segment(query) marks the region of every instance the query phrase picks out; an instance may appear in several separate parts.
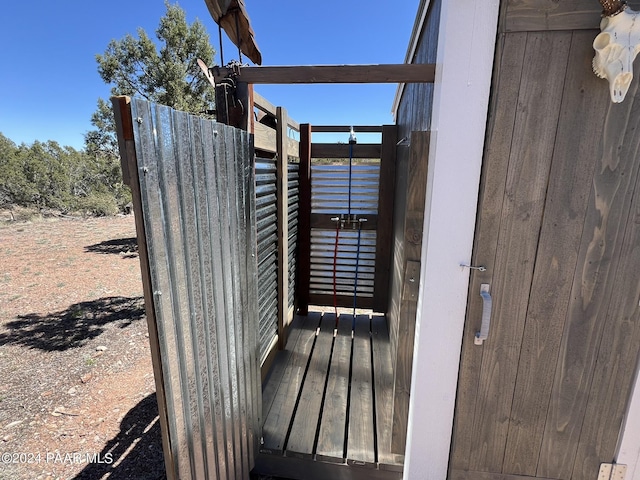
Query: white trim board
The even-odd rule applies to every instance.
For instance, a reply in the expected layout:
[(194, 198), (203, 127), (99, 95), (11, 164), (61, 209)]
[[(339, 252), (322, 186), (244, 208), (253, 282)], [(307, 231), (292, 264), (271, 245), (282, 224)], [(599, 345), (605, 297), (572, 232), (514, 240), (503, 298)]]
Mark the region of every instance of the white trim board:
[(469, 271), (458, 266), (471, 259), (479, 185), (498, 19), (499, 0), (443, 0), (439, 31), (430, 151), (422, 251), (421, 275), (415, 338), (404, 479), (442, 480), (446, 478), (453, 422), (461, 343), (465, 318)]

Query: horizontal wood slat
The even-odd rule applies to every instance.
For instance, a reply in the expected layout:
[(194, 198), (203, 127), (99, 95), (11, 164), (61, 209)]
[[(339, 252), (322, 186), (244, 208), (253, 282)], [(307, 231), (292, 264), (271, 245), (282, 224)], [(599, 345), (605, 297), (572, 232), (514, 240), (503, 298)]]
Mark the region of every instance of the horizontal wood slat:
[[(235, 81), (253, 84), (295, 84), (330, 83), (432, 83), (435, 78), (435, 64), (391, 64), (389, 65), (332, 65), (310, 66), (281, 66), (259, 67), (241, 67)], [(211, 70), (216, 80), (227, 77), (235, 73), (232, 69), (225, 67), (215, 67)]]
[[(349, 144), (333, 144), (311, 143), (311, 158), (322, 158), (349, 159)], [(363, 159), (375, 159), (380, 158), (381, 152), (381, 144), (355, 144), (353, 147), (352, 158)]]
[(370, 126), (356, 125), (352, 126), (342, 125), (314, 125), (313, 128), (314, 133), (340, 133), (349, 132), (352, 128), (357, 133), (378, 133), (382, 132), (382, 126)]

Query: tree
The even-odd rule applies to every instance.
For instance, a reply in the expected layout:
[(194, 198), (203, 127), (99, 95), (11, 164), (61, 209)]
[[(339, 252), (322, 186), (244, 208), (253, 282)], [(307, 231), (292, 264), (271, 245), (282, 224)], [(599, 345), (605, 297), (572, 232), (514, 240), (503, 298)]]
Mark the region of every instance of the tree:
[(214, 99), (214, 95), (208, 82), (201, 73), (196, 61), (199, 57), (208, 64), (212, 64), (214, 51), (209, 42), (209, 37), (203, 25), (197, 20), (191, 25), (187, 24), (185, 12), (177, 4), (172, 5), (165, 3), (167, 10), (165, 16), (161, 18), (156, 34), (160, 48), (158, 52), (156, 45), (142, 28), (138, 29), (136, 38), (129, 34), (120, 40), (112, 40), (103, 55), (97, 55), (98, 71), (102, 79), (109, 84), (113, 84), (112, 94), (119, 95), (140, 96), (150, 101), (169, 106), (176, 109), (193, 113), (201, 113), (211, 108)]
[[(129, 34), (120, 40), (112, 40), (103, 55), (96, 55), (98, 72), (105, 83), (112, 85), (111, 94), (139, 97), (180, 110), (198, 114), (212, 109), (214, 95), (207, 80), (203, 76), (197, 64), (198, 57), (208, 64), (213, 64), (214, 51), (209, 42), (209, 37), (203, 25), (197, 19), (189, 26), (184, 11), (176, 4), (165, 3), (167, 13), (161, 19), (156, 33), (157, 45), (141, 27), (137, 31), (138, 39)], [(95, 129), (85, 133), (85, 150), (92, 159), (95, 173), (103, 176), (104, 185), (108, 185), (121, 209), (130, 201), (130, 193), (122, 181), (118, 146), (112, 109), (109, 103), (99, 97), (96, 110), (90, 120)]]

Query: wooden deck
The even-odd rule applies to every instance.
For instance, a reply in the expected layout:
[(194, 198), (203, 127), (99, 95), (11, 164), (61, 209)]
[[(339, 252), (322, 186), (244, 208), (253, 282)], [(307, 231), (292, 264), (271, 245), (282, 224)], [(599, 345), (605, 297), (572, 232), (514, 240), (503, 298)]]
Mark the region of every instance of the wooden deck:
[(393, 381), (387, 325), (384, 315), (357, 315), (353, 331), (353, 315), (340, 314), (337, 330), (335, 313), (310, 312), (307, 317), (297, 316), (292, 324), (286, 349), (279, 352), (263, 386), (263, 443), (256, 467), (264, 473), (308, 479), (311, 470), (320, 478), (372, 478), (389, 479), (402, 478), (402, 457), (390, 453), (391, 446)]

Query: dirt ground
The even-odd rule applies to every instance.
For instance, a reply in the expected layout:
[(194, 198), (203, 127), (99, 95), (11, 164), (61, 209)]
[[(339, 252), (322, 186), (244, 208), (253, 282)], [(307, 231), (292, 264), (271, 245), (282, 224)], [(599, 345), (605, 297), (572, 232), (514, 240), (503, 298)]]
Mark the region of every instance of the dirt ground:
[(157, 479), (165, 477), (154, 383), (149, 350), (133, 216), (107, 218), (39, 220), (27, 223), (0, 221), (0, 480), (98, 478)]

